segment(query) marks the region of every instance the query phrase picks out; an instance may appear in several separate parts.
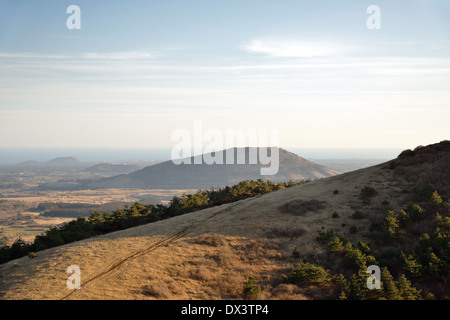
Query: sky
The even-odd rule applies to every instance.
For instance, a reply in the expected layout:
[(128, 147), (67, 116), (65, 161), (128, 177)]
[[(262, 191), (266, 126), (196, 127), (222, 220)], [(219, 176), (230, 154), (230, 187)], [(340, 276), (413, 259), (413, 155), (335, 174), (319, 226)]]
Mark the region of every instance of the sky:
[[(194, 134), (194, 124), (200, 122), (204, 130), (278, 130), (280, 146), (286, 148), (412, 148), (449, 139), (450, 133), (450, 1), (442, 0), (360, 0), (356, 1), (246, 0), (97, 1), (79, 0), (0, 0), (0, 148), (166, 148), (176, 145), (171, 133), (184, 128)], [(67, 8), (76, 4), (80, 9), (80, 29), (69, 29), (66, 23), (74, 18)], [(366, 10), (372, 5), (379, 6), (379, 17)], [(368, 21), (379, 22), (380, 29), (368, 28)]]

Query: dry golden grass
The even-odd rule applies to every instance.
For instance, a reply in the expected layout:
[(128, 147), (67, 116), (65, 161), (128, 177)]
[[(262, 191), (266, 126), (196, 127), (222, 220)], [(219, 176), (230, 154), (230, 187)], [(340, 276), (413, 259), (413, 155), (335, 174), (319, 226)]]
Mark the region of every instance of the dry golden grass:
[[(394, 177), (392, 170), (381, 168), (384, 164), (282, 190), (261, 196), (215, 207), (59, 247), (39, 252), (34, 260), (25, 257), (0, 266), (3, 279), (0, 283), (0, 298), (5, 299), (243, 299), (243, 285), (251, 275), (262, 288), (261, 299), (305, 299), (326, 297), (325, 289), (312, 285), (300, 287), (282, 283), (282, 276), (292, 268), (296, 261), (291, 258), (292, 249), (295, 245), (302, 256), (319, 256), (325, 252), (324, 246), (316, 241), (317, 231), (323, 228), (344, 235), (353, 243), (362, 239), (362, 233), (369, 228), (372, 218), (377, 216), (383, 200), (389, 200), (390, 206), (396, 210), (402, 208), (404, 201), (402, 192), (406, 182), (400, 177)], [(280, 212), (280, 205), (296, 200), (307, 201), (314, 199), (322, 205), (302, 215)], [(66, 268), (70, 265), (78, 265), (81, 270), (82, 289), (71, 291), (66, 286)], [(358, 194), (365, 185), (370, 185), (378, 191), (370, 206), (362, 204)], [(365, 213), (364, 219), (352, 219), (355, 208)], [(355, 225), (361, 232), (349, 233), (350, 225)], [(334, 211), (339, 212), (339, 218), (330, 217)], [(339, 194), (332, 193), (337, 189)]]

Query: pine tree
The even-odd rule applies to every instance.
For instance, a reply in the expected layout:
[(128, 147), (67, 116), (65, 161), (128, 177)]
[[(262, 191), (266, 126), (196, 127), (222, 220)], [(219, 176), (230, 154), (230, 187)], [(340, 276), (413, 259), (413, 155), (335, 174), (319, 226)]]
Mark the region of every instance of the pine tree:
[(88, 219), (89, 222), (92, 223), (100, 223), (102, 219), (102, 215), (99, 211), (95, 211), (91, 213), (89, 218)]
[(436, 190), (435, 190), (432, 195), (431, 198), (432, 203), (437, 206), (440, 206), (443, 202), (442, 198), (441, 197)]
[(296, 246), (294, 246), (291, 254), (294, 259), (299, 259), (301, 256)]
[(402, 274), (397, 281), (397, 285), (399, 293), (402, 299), (407, 300), (416, 300), (420, 297), (420, 293), (421, 291), (411, 286), (411, 282), (408, 280), (404, 274)]
[(350, 288), (348, 283), (344, 276), (341, 274), (334, 276), (334, 282), (340, 290), (338, 298), (340, 300), (348, 300), (348, 296), (350, 293)]
[(367, 255), (371, 253), (371, 251), (370, 247), (366, 244), (360, 241), (359, 241), (357, 245), (358, 249), (363, 253)]
[(349, 282), (349, 286), (350, 290), (349, 297), (352, 300), (365, 300), (367, 296), (368, 291), (369, 291), (367, 287), (367, 274), (364, 274), (363, 276), (359, 273), (354, 273), (350, 278)]
[(441, 259), (434, 254), (434, 252), (431, 252), (430, 255), (429, 259), (428, 268), (429, 272), (433, 275), (438, 276), (442, 273), (443, 268), (445, 264), (444, 263)]
[(246, 299), (253, 299), (257, 297), (261, 292), (262, 291), (261, 286), (255, 283), (255, 278), (251, 276), (250, 276), (247, 282), (244, 283), (243, 294)]
[(400, 300), (401, 298), (400, 294), (393, 277), (390, 273), (386, 267), (385, 266), (382, 270), (381, 277), (382, 293), (382, 297), (388, 300)]
[(340, 240), (339, 237), (335, 237), (335, 239), (328, 244), (328, 250), (333, 253), (335, 253), (337, 254), (342, 252), (344, 247), (343, 245), (343, 241)]
[(400, 261), (402, 265), (404, 271), (411, 277), (417, 277), (421, 275), (423, 267), (422, 266), (412, 254), (411, 256), (411, 254), (407, 256), (401, 251), (400, 257)]
[(436, 226), (445, 231), (449, 231), (450, 229), (450, 217), (444, 216), (444, 217), (437, 213), (435, 218), (434, 221), (433, 221)]
[(383, 230), (391, 240), (396, 238), (398, 234), (398, 231), (400, 226), (398, 217), (396, 213), (392, 210), (388, 210), (388, 211), (384, 219), (384, 222), (382, 228)]
[(416, 221), (423, 220), (425, 217), (425, 210), (418, 205), (417, 204), (413, 204), (408, 207), (408, 209), (409, 213), (412, 220)]

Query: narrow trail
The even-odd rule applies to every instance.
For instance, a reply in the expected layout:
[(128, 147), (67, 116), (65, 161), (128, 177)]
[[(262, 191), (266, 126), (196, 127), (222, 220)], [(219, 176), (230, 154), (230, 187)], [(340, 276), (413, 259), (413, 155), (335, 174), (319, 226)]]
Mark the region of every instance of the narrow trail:
[(144, 255), (160, 247), (165, 246), (185, 236), (195, 229), (204, 224), (204, 223), (222, 213), (228, 212), (233, 208), (239, 205), (241, 203), (235, 203), (230, 205), (225, 208), (214, 213), (208, 217), (202, 220), (196, 221), (192, 223), (178, 232), (156, 242), (147, 247), (137, 251), (123, 258), (117, 260), (107, 267), (106, 269), (87, 280), (82, 283), (82, 287), (77, 290), (73, 290), (68, 294), (61, 298), (61, 300), (67, 299), (67, 298), (83, 289), (83, 287), (101, 277), (115, 270), (128, 261), (135, 259)]

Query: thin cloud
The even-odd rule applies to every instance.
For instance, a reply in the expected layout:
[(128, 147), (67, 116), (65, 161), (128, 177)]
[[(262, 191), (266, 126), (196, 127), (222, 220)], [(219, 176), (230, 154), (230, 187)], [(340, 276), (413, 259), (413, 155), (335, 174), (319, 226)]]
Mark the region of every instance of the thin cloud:
[(73, 58), (73, 56), (65, 55), (50, 54), (36, 53), (10, 53), (0, 52), (0, 58), (5, 58), (26, 59), (64, 59)]
[(85, 55), (85, 58), (90, 59), (98, 59), (125, 60), (146, 59), (154, 58), (154, 55), (144, 51), (129, 51), (128, 52), (124, 52), (102, 53), (89, 53)]
[(351, 48), (347, 46), (338, 45), (330, 42), (310, 41), (289, 40), (267, 39), (255, 39), (242, 46), (244, 50), (251, 53), (256, 53), (265, 54), (274, 57), (299, 58), (305, 58), (329, 56), (345, 53), (351, 50)]

